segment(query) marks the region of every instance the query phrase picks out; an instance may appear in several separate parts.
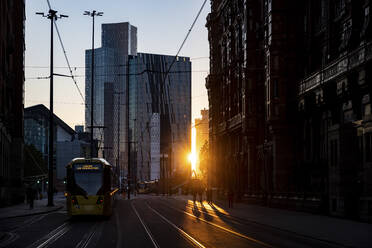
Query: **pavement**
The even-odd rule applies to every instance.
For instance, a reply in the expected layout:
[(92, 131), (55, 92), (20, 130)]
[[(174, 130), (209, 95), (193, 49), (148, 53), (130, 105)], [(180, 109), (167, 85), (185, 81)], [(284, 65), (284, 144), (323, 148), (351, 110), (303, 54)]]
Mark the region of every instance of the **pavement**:
[[(234, 203), (234, 208), (228, 208), (228, 202), (219, 200), (212, 203), (223, 210), (224, 210), (226, 215), (228, 215), (251, 222), (275, 228), (299, 235), (348, 247), (372, 247), (372, 224), (365, 223), (349, 220), (326, 216), (318, 215), (302, 212), (278, 209), (243, 203)], [(188, 202), (192, 201), (192, 196), (176, 195), (172, 198)]]
[(47, 197), (44, 198), (40, 200), (35, 200), (34, 203), (34, 208), (30, 210), (29, 204), (24, 203), (3, 208), (0, 208), (0, 220), (3, 219), (19, 217), (35, 215), (47, 213), (55, 211), (62, 209), (65, 205), (65, 198), (62, 192), (61, 192), (54, 195), (54, 206), (51, 207), (47, 206), (48, 201)]

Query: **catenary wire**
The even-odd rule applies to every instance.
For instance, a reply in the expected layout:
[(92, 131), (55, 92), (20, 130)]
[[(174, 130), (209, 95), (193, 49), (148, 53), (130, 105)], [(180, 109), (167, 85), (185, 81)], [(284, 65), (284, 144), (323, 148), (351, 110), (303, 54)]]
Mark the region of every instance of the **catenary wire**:
[[(61, 47), (63, 51), (65, 59), (71, 75), (71, 77), (81, 97), (86, 108), (90, 111), (90, 107), (86, 104), (84, 97), (78, 85), (72, 72), (72, 71), (67, 55), (62, 39), (56, 22), (53, 20), (54, 25), (57, 32), (58, 37), (60, 42)], [(100, 149), (103, 137), (103, 134), (101, 129), (99, 129), (101, 139), (100, 137), (100, 139), (98, 147), (98, 151)], [(53, 9), (51, 7), (50, 1), (48, 0), (46, 0), (48, 5), (49, 9)], [(96, 126), (97, 125), (98, 125), (94, 119), (93, 120)], [(92, 127), (91, 129), (93, 129)]]

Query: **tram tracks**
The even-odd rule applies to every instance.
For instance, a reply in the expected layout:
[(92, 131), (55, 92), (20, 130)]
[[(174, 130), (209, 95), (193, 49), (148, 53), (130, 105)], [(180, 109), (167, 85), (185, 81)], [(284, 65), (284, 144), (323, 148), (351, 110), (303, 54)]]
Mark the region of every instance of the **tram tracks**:
[(65, 234), (71, 229), (71, 226), (69, 222), (66, 222), (61, 225), (38, 240), (26, 248), (41, 248), (48, 247), (50, 246)]
[[(153, 208), (146, 202), (146, 207), (156, 214), (159, 217), (166, 223), (172, 227), (181, 237), (194, 247), (199, 248), (207, 248), (203, 244), (191, 235), (184, 230), (173, 223), (167, 218), (161, 214), (156, 210)], [(132, 202), (131, 201), (131, 206), (142, 226), (145, 230), (154, 247), (156, 248), (160, 248), (160, 247), (149, 227), (145, 222), (145, 220), (141, 216), (138, 211), (134, 203)]]
[[(197, 237), (193, 236), (193, 234), (188, 232), (182, 225), (177, 224), (170, 219), (167, 215), (162, 213), (163, 211), (158, 210), (155, 206), (150, 206), (150, 202), (144, 201), (146, 207), (150, 210), (167, 224), (173, 228), (180, 236), (194, 247), (200, 248), (204, 248), (213, 246), (209, 241), (205, 241), (208, 243), (205, 243)], [(268, 248), (275, 248), (271, 245), (230, 229), (214, 223), (197, 217), (189, 213), (167, 205), (167, 207), (175, 211), (179, 212), (191, 218), (197, 219), (201, 222), (209, 225), (216, 230), (224, 232), (229, 235), (232, 235), (237, 237), (248, 241), (256, 246)], [(141, 216), (134, 203), (131, 201), (131, 205), (134, 211), (146, 232), (153, 244), (154, 248), (158, 248), (160, 247), (156, 240), (156, 236), (153, 235), (149, 227)]]
[(96, 222), (83, 237), (80, 241), (75, 247), (78, 248), (84, 248), (88, 247), (91, 242), (99, 235), (102, 229), (103, 222)]
[[(291, 236), (291, 239), (296, 240), (301, 243), (306, 243), (313, 242), (320, 243), (316, 245), (320, 245), (330, 247), (345, 248), (350, 246), (348, 246), (330, 241), (301, 234), (283, 229), (260, 223), (250, 220), (244, 219), (227, 214), (215, 209), (216, 210), (209, 210), (205, 208), (203, 204), (194, 203), (194, 206), (187, 201), (185, 208), (193, 213), (190, 213), (177, 207), (172, 206), (163, 202), (159, 202), (163, 205), (167, 207), (183, 213), (187, 215), (200, 221), (205, 222), (212, 225), (218, 225), (211, 222), (205, 219), (206, 216), (209, 216), (220, 219), (223, 223), (232, 223), (241, 227), (248, 226), (254, 226), (265, 231), (265, 233), (270, 233), (276, 237), (281, 236), (286, 237)], [(258, 241), (251, 240), (256, 243), (261, 243), (266, 247), (274, 247), (270, 244)], [(196, 211), (204, 214), (204, 218), (199, 216), (193, 212)], [(238, 232), (232, 230), (230, 231), (234, 232), (240, 236)], [(210, 203), (209, 205), (213, 207)], [(251, 238), (247, 236), (243, 235), (249, 238)]]
[(159, 246), (155, 239), (154, 239), (153, 235), (150, 230), (141, 217), (138, 212), (133, 203), (132, 201), (130, 204), (136, 215), (140, 221), (144, 229), (152, 242), (152, 244), (153, 244), (155, 248), (159, 248)]
[[(168, 208), (180, 213), (181, 213), (193, 219), (195, 219), (199, 221), (209, 225), (218, 230), (240, 238), (248, 241), (253, 244), (257, 245), (261, 247), (272, 248), (276, 247), (272, 245), (261, 241), (231, 229), (204, 219), (188, 212), (172, 206), (169, 205), (171, 204), (166, 204), (162, 202), (160, 202), (160, 203)], [(209, 214), (206, 211), (205, 214)]]
[(182, 229), (177, 226), (168, 219), (161, 214), (147, 203), (146, 202), (147, 207), (151, 210), (167, 223), (172, 226), (172, 227), (178, 231), (178, 233), (195, 247), (202, 248), (206, 248), (206, 247), (193, 237)]

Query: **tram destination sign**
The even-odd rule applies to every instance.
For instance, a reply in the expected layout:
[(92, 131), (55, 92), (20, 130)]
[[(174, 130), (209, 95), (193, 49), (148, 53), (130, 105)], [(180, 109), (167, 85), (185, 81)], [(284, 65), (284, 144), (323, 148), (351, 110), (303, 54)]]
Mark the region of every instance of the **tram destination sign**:
[(102, 167), (102, 165), (98, 164), (76, 164), (75, 166), (75, 170), (79, 171), (92, 170), (100, 170)]

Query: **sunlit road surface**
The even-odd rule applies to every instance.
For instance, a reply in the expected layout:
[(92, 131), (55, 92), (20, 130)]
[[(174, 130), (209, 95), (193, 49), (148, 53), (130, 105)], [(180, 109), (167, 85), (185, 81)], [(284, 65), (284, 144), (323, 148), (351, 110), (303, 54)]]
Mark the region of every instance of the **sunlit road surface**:
[(0, 247), (124, 247), (210, 247), (215, 248), (220, 247), (224, 248), (233, 247), (322, 247), (339, 247), (339, 246), (303, 236), (240, 219), (229, 215), (228, 210), (212, 204), (188, 201), (188, 202), (166, 197), (141, 195), (129, 201), (122, 199), (116, 201), (114, 214), (108, 219), (88, 217), (71, 220), (65, 210), (47, 214), (3, 220), (0, 223), (0, 231), (4, 234), (0, 241)]

